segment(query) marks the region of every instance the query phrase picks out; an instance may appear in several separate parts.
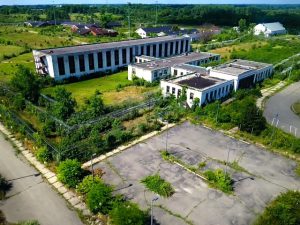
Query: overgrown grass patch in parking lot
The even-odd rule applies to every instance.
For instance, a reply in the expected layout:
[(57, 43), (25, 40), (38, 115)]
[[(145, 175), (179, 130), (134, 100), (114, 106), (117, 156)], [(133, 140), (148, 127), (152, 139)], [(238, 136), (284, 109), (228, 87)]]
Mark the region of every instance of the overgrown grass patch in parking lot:
[(150, 190), (158, 194), (163, 197), (169, 197), (173, 195), (175, 191), (171, 184), (163, 179), (164, 178), (161, 178), (159, 174), (154, 174), (156, 175), (152, 175), (148, 176), (141, 180), (142, 183)]

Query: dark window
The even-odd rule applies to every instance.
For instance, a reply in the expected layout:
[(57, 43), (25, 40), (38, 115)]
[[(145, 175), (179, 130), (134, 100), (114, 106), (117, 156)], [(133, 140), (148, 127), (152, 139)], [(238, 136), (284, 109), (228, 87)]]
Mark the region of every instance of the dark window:
[(108, 51), (107, 50), (106, 55), (107, 67), (111, 67), (111, 53), (112, 52)]
[(133, 62), (134, 59), (133, 54), (133, 48), (129, 48), (130, 50), (130, 62)]
[(164, 46), (164, 55), (163, 53), (162, 57), (166, 57), (168, 54), (168, 43), (165, 43)]
[(178, 73), (178, 72), (175, 68), (174, 73), (175, 77)]
[(178, 89), (178, 98), (181, 94), (181, 89)]
[(190, 93), (190, 100), (193, 100), (194, 98), (194, 93)]
[(172, 90), (172, 94), (175, 94), (175, 88), (173, 86)]
[(84, 55), (79, 55), (79, 62), (80, 72), (84, 72), (85, 70), (85, 64)]
[(144, 55), (145, 51), (144, 52), (145, 46), (141, 46), (141, 55)]
[(180, 53), (183, 53), (184, 51), (183, 46), (184, 48), (184, 40), (181, 41)]
[(212, 100), (213, 94), (213, 92), (210, 92), (210, 100)]
[(170, 55), (174, 55), (173, 54), (174, 43), (172, 41), (170, 44)]
[(115, 65), (119, 65), (119, 50), (115, 50), (114, 53)]
[(126, 49), (122, 49), (122, 63), (125, 64), (126, 64), (126, 60), (127, 62), (126, 57)]
[(89, 54), (88, 53), (89, 66), (89, 70), (94, 70), (94, 58), (93, 53)]
[(135, 56), (139, 55), (139, 47), (137, 46), (133, 47), (135, 48)]
[(162, 57), (162, 44), (159, 44), (159, 57)]
[(190, 41), (186, 40), (185, 52), (188, 52), (189, 42)]
[(221, 91), (221, 89), (218, 90), (218, 95), (220, 95)]
[(147, 50), (146, 55), (149, 56), (150, 56), (150, 45), (147, 45)]
[(157, 47), (157, 45), (155, 43), (153, 46), (153, 56), (156, 57)]
[(103, 61), (102, 52), (98, 52), (98, 68), (103, 68)]
[(75, 68), (75, 60), (74, 56), (68, 56), (69, 63), (69, 67), (70, 73), (75, 73), (76, 69)]
[(170, 86), (167, 86), (166, 91), (168, 94), (170, 91)]
[(58, 63), (59, 75), (65, 75), (64, 59), (63, 57), (62, 57), (58, 57), (57, 59)]

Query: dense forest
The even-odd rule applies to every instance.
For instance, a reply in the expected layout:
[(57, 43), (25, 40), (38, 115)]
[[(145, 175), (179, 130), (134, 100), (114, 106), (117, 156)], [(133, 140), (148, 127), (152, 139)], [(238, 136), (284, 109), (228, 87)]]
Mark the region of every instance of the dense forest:
[(120, 16), (121, 19), (125, 24), (128, 20), (128, 15), (130, 15), (131, 22), (136, 24), (145, 23), (151, 24), (155, 21), (156, 9), (158, 13), (158, 23), (163, 24), (202, 25), (200, 24), (209, 23), (221, 26), (236, 26), (241, 18), (246, 19), (248, 23), (255, 23), (279, 21), (285, 25), (289, 29), (300, 29), (300, 5), (153, 5), (132, 4), (128, 5), (62, 5), (54, 7), (46, 5), (34, 6), (0, 6), (0, 14), (1, 16), (16, 14), (27, 14), (29, 19), (37, 19), (41, 14), (46, 15), (45, 20), (53, 19), (54, 9), (58, 19), (70, 19), (70, 14), (77, 13), (92, 15), (94, 13), (98, 13), (102, 14), (107, 13)]

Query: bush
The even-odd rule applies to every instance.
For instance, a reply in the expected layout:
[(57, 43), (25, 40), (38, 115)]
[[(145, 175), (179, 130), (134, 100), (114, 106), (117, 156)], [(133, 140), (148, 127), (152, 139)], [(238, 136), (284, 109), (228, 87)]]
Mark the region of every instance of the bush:
[(12, 185), (10, 182), (8, 182), (0, 173), (0, 200), (4, 198), (6, 193), (7, 192), (11, 189)]
[(259, 216), (255, 223), (255, 225), (299, 225), (300, 223), (300, 192), (298, 191), (289, 191), (285, 193), (284, 193), (279, 196), (272, 202), (269, 205), (265, 210), (262, 215)]
[(126, 202), (114, 206), (114, 208), (110, 211), (109, 215), (111, 220), (114, 225), (142, 225), (146, 224), (148, 217), (146, 213), (139, 209), (137, 205), (132, 203)]
[(86, 200), (88, 208), (94, 213), (99, 213), (107, 214), (112, 208), (113, 203), (112, 188), (102, 183), (98, 183), (94, 185), (93, 184), (89, 192), (87, 193)]
[(75, 160), (73, 160), (68, 159), (62, 162), (61, 162), (57, 169), (58, 175), (58, 179), (69, 187), (75, 188), (76, 186), (81, 180), (84, 174), (82, 169), (81, 166), (80, 162), (74, 159)]
[(43, 163), (46, 162), (48, 162), (52, 160), (52, 156), (50, 152), (47, 147), (43, 146), (44, 147), (40, 147), (36, 153), (36, 156), (39, 161)]
[(208, 170), (204, 172), (204, 175), (208, 180), (212, 186), (218, 189), (219, 189), (225, 193), (230, 193), (233, 191), (232, 182), (232, 181), (229, 175), (223, 172), (223, 170), (219, 169), (217, 169), (213, 171), (212, 170)]
[(159, 174), (154, 174), (156, 175), (145, 177), (141, 182), (150, 190), (164, 197), (169, 197), (173, 195), (175, 191), (174, 190), (170, 183), (166, 181), (159, 176)]
[(87, 194), (91, 189), (92, 189), (93, 185), (100, 184), (102, 184), (102, 182), (100, 178), (96, 176), (94, 176), (94, 179), (92, 175), (89, 175), (85, 177), (79, 185), (78, 184), (76, 191), (83, 195)]

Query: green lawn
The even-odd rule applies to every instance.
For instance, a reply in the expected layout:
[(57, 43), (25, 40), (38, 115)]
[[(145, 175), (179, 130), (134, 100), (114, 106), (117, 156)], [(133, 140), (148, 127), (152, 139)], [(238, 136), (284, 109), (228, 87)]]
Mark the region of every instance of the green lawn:
[(22, 53), (25, 49), (22, 47), (11, 45), (0, 45), (0, 63), (3, 59), (4, 61), (5, 56), (11, 57), (13, 56), (17, 56)]
[[(84, 101), (94, 94), (96, 90), (99, 90), (102, 94), (103, 99), (105, 104), (111, 105), (115, 104), (119, 104), (125, 101), (142, 101), (145, 97), (147, 93), (157, 91), (160, 89), (157, 87), (147, 87), (128, 86), (120, 90), (115, 90), (119, 84), (122, 85), (133, 84), (127, 78), (128, 71), (123, 71), (118, 73), (98, 78), (90, 79), (92, 80), (81, 81), (73, 83), (61, 85), (69, 91), (72, 92), (72, 95), (80, 106), (84, 104)], [(55, 87), (49, 87), (42, 90), (43, 93), (52, 95)]]

